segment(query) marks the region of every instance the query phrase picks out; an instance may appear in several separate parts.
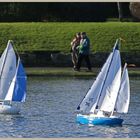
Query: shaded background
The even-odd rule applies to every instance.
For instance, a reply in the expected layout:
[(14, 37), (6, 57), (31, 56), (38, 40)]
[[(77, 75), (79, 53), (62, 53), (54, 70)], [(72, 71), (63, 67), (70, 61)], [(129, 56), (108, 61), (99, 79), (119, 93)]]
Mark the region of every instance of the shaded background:
[(118, 20), (125, 21), (133, 21), (137, 19), (136, 16), (132, 16), (132, 10), (134, 6), (130, 8), (130, 4), (132, 3), (126, 2), (120, 3), (114, 2), (108, 3), (110, 2), (95, 2), (81, 3), (83, 2), (78, 3), (64, 2), (66, 3), (54, 2), (47, 2), (43, 3), (37, 2), (29, 3), (23, 2), (25, 3), (19, 2), (21, 3), (15, 2), (17, 3), (0, 3), (0, 22), (7, 22), (12, 21), (10, 22), (21, 21), (64, 21), (82, 21), (80, 22), (87, 21), (98, 21), (114, 21)]

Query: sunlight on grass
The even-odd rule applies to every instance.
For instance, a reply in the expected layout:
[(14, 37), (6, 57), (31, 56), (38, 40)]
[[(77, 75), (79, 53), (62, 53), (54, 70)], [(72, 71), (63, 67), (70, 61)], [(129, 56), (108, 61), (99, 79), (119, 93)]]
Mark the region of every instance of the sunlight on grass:
[(50, 23), (41, 23), (37, 22), (39, 23), (0, 23), (0, 51), (2, 51), (5, 47), (9, 39), (13, 40), (16, 48), (21, 52), (28, 51), (39, 51), (37, 50), (46, 51), (50, 50), (53, 51), (60, 51), (64, 52), (69, 53), (70, 49), (70, 43), (75, 33), (78, 32), (85, 31), (89, 37), (91, 41), (91, 50), (95, 52), (104, 52), (112, 50), (112, 46), (113, 46), (116, 39), (117, 38), (121, 37), (127, 41), (123, 43), (122, 44), (121, 51), (129, 52), (134, 51), (140, 51), (140, 46), (139, 48), (140, 40), (139, 38), (140, 34), (140, 23), (124, 22), (123, 23), (119, 22), (111, 22), (95, 23), (89, 22), (91, 23), (75, 23), (77, 22), (70, 23), (72, 22), (60, 23), (61, 22), (54, 23), (48, 22)]

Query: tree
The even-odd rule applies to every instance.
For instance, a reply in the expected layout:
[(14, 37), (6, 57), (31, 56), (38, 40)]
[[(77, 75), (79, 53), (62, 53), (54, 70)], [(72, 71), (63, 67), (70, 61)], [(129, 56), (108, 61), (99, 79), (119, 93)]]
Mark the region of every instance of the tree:
[(119, 17), (119, 21), (122, 21), (123, 17), (123, 15), (122, 4), (119, 2), (117, 2), (118, 11)]
[(133, 17), (138, 19), (139, 21), (140, 19), (140, 3), (138, 2), (131, 2), (129, 6), (129, 8)]

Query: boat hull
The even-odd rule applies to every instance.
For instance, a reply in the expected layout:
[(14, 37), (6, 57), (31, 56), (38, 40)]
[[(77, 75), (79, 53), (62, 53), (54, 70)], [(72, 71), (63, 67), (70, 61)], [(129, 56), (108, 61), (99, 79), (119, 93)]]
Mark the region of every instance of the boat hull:
[(82, 114), (79, 115), (78, 113), (77, 117), (77, 121), (76, 119), (77, 123), (84, 124), (100, 125), (122, 125), (123, 119), (116, 117), (94, 117), (86, 115), (80, 115)]
[(0, 105), (0, 114), (19, 114), (20, 110), (17, 106), (7, 105)]

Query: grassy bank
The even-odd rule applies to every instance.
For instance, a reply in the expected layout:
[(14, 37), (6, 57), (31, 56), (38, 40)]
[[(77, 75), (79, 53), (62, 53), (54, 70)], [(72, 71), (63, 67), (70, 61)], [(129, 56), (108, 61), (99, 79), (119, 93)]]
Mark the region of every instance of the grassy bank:
[[(78, 77), (82, 77), (97, 76), (98, 72), (99, 74), (100, 68), (93, 68), (92, 72), (87, 72), (86, 69), (82, 68), (80, 72), (74, 71), (73, 72), (72, 68), (26, 68), (26, 72), (29, 77), (32, 76), (49, 76), (47, 77), (57, 76), (66, 77), (64, 76), (71, 77), (71, 76)], [(129, 76), (132, 77), (140, 77), (140, 68), (130, 68), (128, 69), (129, 73)]]
[(116, 39), (116, 38), (121, 37), (126, 40), (126, 42), (122, 44), (121, 52), (122, 51), (129, 52), (136, 51), (140, 51), (140, 23), (130, 23), (132, 22), (127, 23), (123, 22), (124, 23), (116, 22), (107, 22), (103, 23), (0, 23), (0, 51), (2, 51), (5, 47), (8, 39), (14, 40), (15, 45), (18, 50), (19, 51), (23, 52), (24, 51), (50, 51), (48, 50), (54, 51), (69, 52), (70, 48), (70, 43), (72, 39), (74, 34), (77, 32), (86, 31), (91, 41), (91, 50), (95, 52), (103, 52), (110, 51)]

